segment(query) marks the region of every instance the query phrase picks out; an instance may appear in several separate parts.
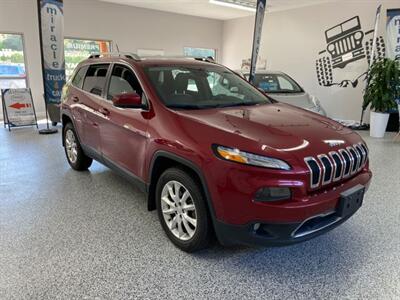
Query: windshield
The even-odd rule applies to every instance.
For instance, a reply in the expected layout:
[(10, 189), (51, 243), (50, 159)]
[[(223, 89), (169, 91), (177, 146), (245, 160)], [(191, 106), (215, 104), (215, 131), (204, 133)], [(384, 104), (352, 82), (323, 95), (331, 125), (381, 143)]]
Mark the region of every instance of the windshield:
[[(303, 92), (302, 88), (292, 79), (288, 76), (284, 74), (255, 74), (254, 81), (254, 85), (259, 88), (268, 93), (296, 93)], [(245, 77), (248, 78), (248, 76)]]
[(197, 109), (251, 105), (272, 103), (269, 99), (254, 87), (238, 76), (227, 69), (216, 66), (158, 66), (156, 67), (144, 67), (145, 72), (151, 81), (159, 96), (166, 106), (172, 108), (193, 109)]

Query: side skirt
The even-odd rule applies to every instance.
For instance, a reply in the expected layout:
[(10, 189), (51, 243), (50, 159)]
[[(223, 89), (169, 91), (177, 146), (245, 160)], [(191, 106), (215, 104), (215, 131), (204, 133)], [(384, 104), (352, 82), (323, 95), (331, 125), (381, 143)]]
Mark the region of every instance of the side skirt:
[(106, 166), (138, 187), (142, 192), (147, 194), (148, 189), (148, 185), (140, 178), (125, 168), (120, 166), (101, 154), (97, 151), (91, 147), (86, 146), (82, 145), (83, 150), (87, 156), (88, 156)]

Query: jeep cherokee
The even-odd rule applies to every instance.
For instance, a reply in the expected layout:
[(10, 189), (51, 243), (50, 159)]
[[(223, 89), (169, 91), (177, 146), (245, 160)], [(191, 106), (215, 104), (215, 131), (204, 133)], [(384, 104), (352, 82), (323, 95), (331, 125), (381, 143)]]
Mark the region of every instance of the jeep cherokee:
[(205, 59), (189, 59), (141, 58), (137, 56), (119, 53), (92, 56), (79, 64), (63, 90), (61, 115), (63, 127), (63, 144), (68, 162), (73, 169), (80, 171), (88, 169), (94, 159), (132, 180), (147, 194), (148, 210), (157, 209), (161, 224), (169, 239), (182, 250), (192, 252), (206, 247), (214, 235), (222, 245), (242, 244), (283, 245), (303, 241), (323, 233), (341, 224), (354, 214), (361, 205), (372, 175), (369, 169), (367, 146), (358, 134), (330, 119), (306, 110), (275, 101), (251, 85), (247, 81), (225, 67)]

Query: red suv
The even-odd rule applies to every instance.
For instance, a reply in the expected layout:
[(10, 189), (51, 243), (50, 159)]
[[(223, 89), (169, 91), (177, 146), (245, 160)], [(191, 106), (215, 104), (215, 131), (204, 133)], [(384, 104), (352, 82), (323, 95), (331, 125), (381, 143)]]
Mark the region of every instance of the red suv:
[(207, 59), (143, 59), (134, 55), (94, 55), (78, 65), (71, 79), (64, 88), (62, 102), (63, 143), (69, 164), (76, 170), (88, 170), (93, 158), (135, 182), (147, 194), (148, 210), (157, 209), (161, 224), (170, 240), (178, 247), (189, 252), (206, 247), (214, 234), (222, 245), (243, 244), (281, 245), (307, 240), (338, 226), (355, 213), (361, 205), (372, 175), (369, 169), (368, 148), (358, 134), (327, 118), (311, 112), (275, 101), (267, 96), (230, 70)]

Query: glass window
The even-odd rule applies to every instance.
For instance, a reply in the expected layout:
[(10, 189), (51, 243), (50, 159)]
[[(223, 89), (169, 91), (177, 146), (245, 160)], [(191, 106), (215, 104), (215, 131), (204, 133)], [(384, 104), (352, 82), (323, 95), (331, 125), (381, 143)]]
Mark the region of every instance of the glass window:
[(302, 89), (295, 81), (285, 74), (277, 74), (269, 73), (265, 74), (263, 73), (257, 74), (256, 72), (254, 79), (254, 85), (266, 92), (271, 93), (298, 93), (303, 91)]
[(88, 68), (85, 79), (83, 85), (83, 90), (99, 96), (101, 96), (102, 92), (103, 91), (106, 78), (107, 71), (109, 66), (108, 64), (101, 64), (97, 65), (92, 65)]
[(267, 97), (243, 79), (227, 69), (219, 66), (202, 67), (174, 66), (155, 66), (153, 67), (145, 67), (145, 72), (154, 86), (160, 98), (167, 106), (172, 108), (193, 109), (252, 105), (272, 103)]
[(91, 54), (95, 53), (99, 53), (110, 52), (110, 48), (111, 42), (104, 40), (90, 40), (70, 38), (64, 39), (65, 59), (65, 68), (67, 80), (69, 79), (79, 62), (83, 60), (88, 58)]
[(0, 34), (0, 89), (13, 88), (27, 88), (27, 77), (24, 57), (23, 36), (19, 34)]
[(72, 81), (72, 85), (76, 86), (74, 87), (82, 88), (83, 81), (87, 70), (89, 68), (86, 66), (82, 66), (84, 67), (81, 67), (74, 77)]
[(107, 95), (107, 99), (112, 100), (113, 97), (117, 95), (129, 93), (136, 93), (142, 96), (142, 89), (134, 73), (128, 68), (124, 66), (120, 65), (115, 65), (113, 69), (112, 74), (110, 80), (109, 87)]
[(184, 54), (185, 56), (198, 57), (212, 57), (215, 61), (216, 59), (216, 50), (214, 49), (200, 48), (188, 47), (184, 47)]

